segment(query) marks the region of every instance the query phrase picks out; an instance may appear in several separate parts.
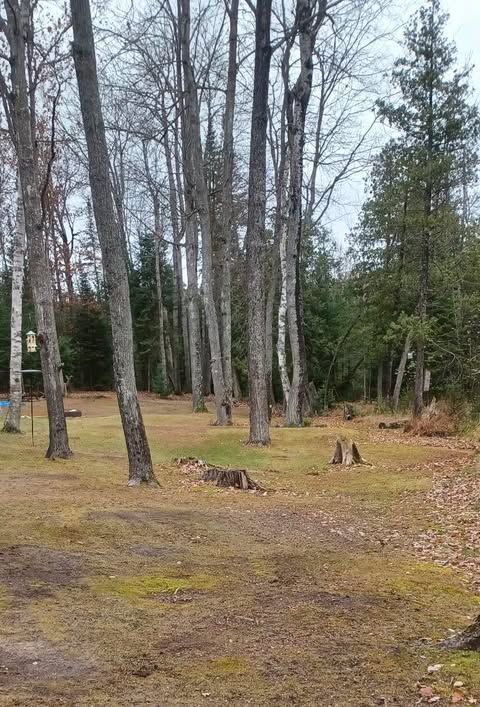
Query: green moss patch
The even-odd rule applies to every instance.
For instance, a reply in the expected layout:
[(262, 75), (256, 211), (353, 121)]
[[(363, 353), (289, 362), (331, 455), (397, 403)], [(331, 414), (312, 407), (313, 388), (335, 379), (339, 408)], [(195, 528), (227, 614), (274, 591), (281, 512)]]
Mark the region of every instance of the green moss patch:
[(218, 578), (201, 573), (185, 576), (161, 576), (155, 575), (145, 576), (111, 577), (91, 582), (92, 591), (99, 594), (118, 596), (128, 598), (140, 598), (160, 594), (173, 595), (180, 591), (209, 591), (215, 589), (218, 584)]

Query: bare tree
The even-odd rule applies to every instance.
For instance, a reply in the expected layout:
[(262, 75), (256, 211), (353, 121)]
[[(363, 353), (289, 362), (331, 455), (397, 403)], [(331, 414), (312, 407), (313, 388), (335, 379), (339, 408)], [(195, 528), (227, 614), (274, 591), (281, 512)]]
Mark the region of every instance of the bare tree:
[(223, 125), (222, 222), (220, 244), (217, 256), (220, 260), (221, 274), (220, 296), (221, 342), (224, 378), (227, 403), (231, 410), (233, 391), (233, 382), (231, 340), (232, 325), (231, 310), (231, 252), (233, 205), (233, 177), (234, 155), (234, 139), (233, 135), (234, 121), (237, 65), (237, 48), (238, 14), (239, 0), (231, 0), (231, 4), (227, 9), (229, 20), (229, 46), (226, 94)]
[(265, 270), (265, 238), (266, 184), (266, 154), (269, 76), (271, 56), (270, 29), (271, 23), (271, 0), (257, 0), (256, 8), (254, 81), (250, 149), (248, 212), (246, 243), (248, 294), (248, 357), (250, 412), (250, 427), (249, 444), (266, 445), (270, 443), (268, 398), (265, 355), (266, 293)]
[(24, 270), (25, 240), (25, 222), (22, 193), (20, 182), (17, 177), (17, 201), (15, 233), (12, 272), (11, 300), (10, 357), (10, 403), (3, 428), (3, 432), (17, 433), (21, 432), (22, 375), (22, 305)]
[(395, 383), (392, 399), (392, 407), (394, 411), (398, 411), (401, 390), (407, 362), (412, 340), (412, 334), (410, 330), (406, 335), (404, 347), (403, 348), (397, 373)]
[(304, 153), (306, 116), (312, 88), (313, 76), (313, 57), (316, 39), (319, 29), (324, 20), (327, 6), (326, 0), (297, 0), (295, 24), (298, 29), (300, 58), (300, 69), (296, 82), (290, 92), (287, 114), (290, 173), (289, 208), (286, 248), (286, 299), (290, 347), (292, 358), (292, 374), (286, 414), (286, 425), (291, 426), (303, 425), (303, 408), (306, 389), (306, 361), (300, 273), (302, 218), (303, 154)]
[(52, 458), (69, 458), (72, 454), (69, 444), (63, 404), (63, 388), (62, 371), (55, 319), (52, 288), (50, 278), (45, 276), (49, 271), (45, 243), (46, 211), (44, 198), (49, 184), (51, 167), (54, 156), (54, 135), (56, 99), (53, 103), (51, 152), (44, 183), (42, 188), (38, 171), (38, 154), (36, 136), (35, 90), (39, 77), (35, 73), (32, 61), (32, 54), (34, 45), (32, 12), (34, 7), (29, 0), (5, 0), (6, 20), (0, 19), (0, 25), (7, 38), (10, 53), (9, 60), (11, 71), (11, 90), (4, 76), (0, 74), (0, 86), (11, 137), (17, 152), (19, 177), (22, 191), (29, 262), (29, 269), (34, 301), (43, 378), (49, 423), (49, 445), (46, 456)]
[(108, 153), (98, 83), (94, 42), (89, 0), (71, 0), (72, 21), (74, 34), (73, 53), (88, 153), (89, 175), (95, 219), (102, 251), (112, 330), (114, 374), (118, 401), (129, 459), (129, 485), (133, 486), (142, 483), (156, 483), (150, 452), (137, 394), (135, 378), (131, 311), (127, 270), (118, 227), (115, 217), (110, 180)]
[(214, 282), (212, 232), (210, 219), (207, 186), (203, 166), (198, 95), (190, 54), (190, 0), (178, 0), (179, 26), (179, 38), (181, 51), (182, 71), (184, 86), (184, 112), (187, 128), (183, 135), (188, 139), (188, 147), (185, 152), (184, 175), (193, 196), (195, 209), (198, 217), (202, 239), (202, 260), (203, 270), (202, 285), (211, 357), (211, 369), (214, 388), (217, 424), (222, 425), (231, 424), (232, 407), (227, 395), (224, 376), (220, 332), (214, 294)]
[[(189, 357), (191, 380), (193, 413), (199, 413), (205, 412), (204, 392), (202, 366), (202, 345), (198, 282), (198, 230), (193, 192), (193, 182), (187, 178), (185, 170), (183, 171), (184, 215), (183, 219), (185, 234), (187, 281), (187, 301)], [(179, 98), (181, 121), (181, 137), (176, 135), (175, 145), (181, 144), (182, 160), (176, 148), (175, 152), (176, 176), (177, 186), (181, 184), (180, 165), (187, 163), (189, 146), (188, 131), (183, 91), (181, 45), (179, 38), (180, 28), (176, 26), (176, 87)]]
[(162, 226), (160, 200), (159, 190), (151, 172), (148, 157), (148, 146), (145, 140), (143, 146), (144, 163), (148, 188), (153, 203), (154, 221), (154, 244), (155, 276), (157, 293), (158, 309), (159, 351), (159, 361), (161, 370), (166, 382), (167, 379), (167, 362), (165, 342), (164, 308), (163, 303), (161, 268), (161, 258)]

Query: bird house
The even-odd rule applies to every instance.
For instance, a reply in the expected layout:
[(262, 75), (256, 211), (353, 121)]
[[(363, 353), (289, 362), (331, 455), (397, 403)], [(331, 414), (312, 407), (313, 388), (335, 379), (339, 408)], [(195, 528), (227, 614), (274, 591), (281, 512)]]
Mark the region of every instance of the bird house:
[(36, 335), (33, 331), (29, 331), (26, 336), (27, 348), (27, 352), (32, 353), (36, 352), (37, 350), (37, 346)]

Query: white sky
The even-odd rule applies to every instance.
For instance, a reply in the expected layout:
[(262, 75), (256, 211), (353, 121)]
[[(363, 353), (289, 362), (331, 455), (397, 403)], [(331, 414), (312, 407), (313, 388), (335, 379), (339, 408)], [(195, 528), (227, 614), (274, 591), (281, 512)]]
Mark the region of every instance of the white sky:
[[(474, 100), (480, 105), (480, 0), (441, 0), (442, 9), (450, 15), (448, 30), (449, 38), (455, 42), (457, 49), (459, 66), (467, 64), (473, 66), (471, 85), (474, 92)], [(360, 176), (343, 189), (338, 201), (345, 197), (345, 207), (340, 206), (334, 209), (330, 215), (331, 221), (329, 225), (338, 243), (345, 243), (349, 233), (356, 223), (359, 210), (364, 198), (364, 179)], [(418, 0), (400, 0), (402, 7), (402, 18), (408, 19), (425, 2)], [(401, 44), (403, 37), (403, 30), (399, 29), (397, 41)]]

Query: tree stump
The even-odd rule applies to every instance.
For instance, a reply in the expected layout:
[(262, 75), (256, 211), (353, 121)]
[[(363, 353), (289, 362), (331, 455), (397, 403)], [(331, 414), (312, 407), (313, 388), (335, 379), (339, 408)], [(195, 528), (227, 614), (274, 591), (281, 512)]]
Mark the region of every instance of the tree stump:
[(244, 490), (250, 490), (263, 491), (264, 489), (251, 479), (246, 471), (241, 469), (230, 469), (215, 467), (207, 467), (202, 474), (202, 480), (209, 482), (214, 481), (218, 487), (231, 487)]
[(255, 482), (244, 469), (229, 469), (210, 465), (204, 461), (193, 457), (185, 457), (176, 460), (178, 466), (182, 467), (184, 471), (192, 472), (203, 481), (208, 482), (213, 482), (220, 487), (229, 487), (244, 490), (266, 491), (262, 487)]
[(370, 465), (362, 457), (356, 444), (353, 440), (349, 440), (345, 438), (338, 438), (336, 444), (335, 451), (330, 463), (333, 464), (339, 464), (347, 466), (350, 465)]
[(345, 403), (344, 406), (343, 416), (346, 421), (352, 420), (354, 417), (354, 406), (349, 403)]
[(462, 631), (455, 634), (442, 642), (442, 646), (449, 649), (460, 650), (480, 650), (480, 614), (474, 622)]

